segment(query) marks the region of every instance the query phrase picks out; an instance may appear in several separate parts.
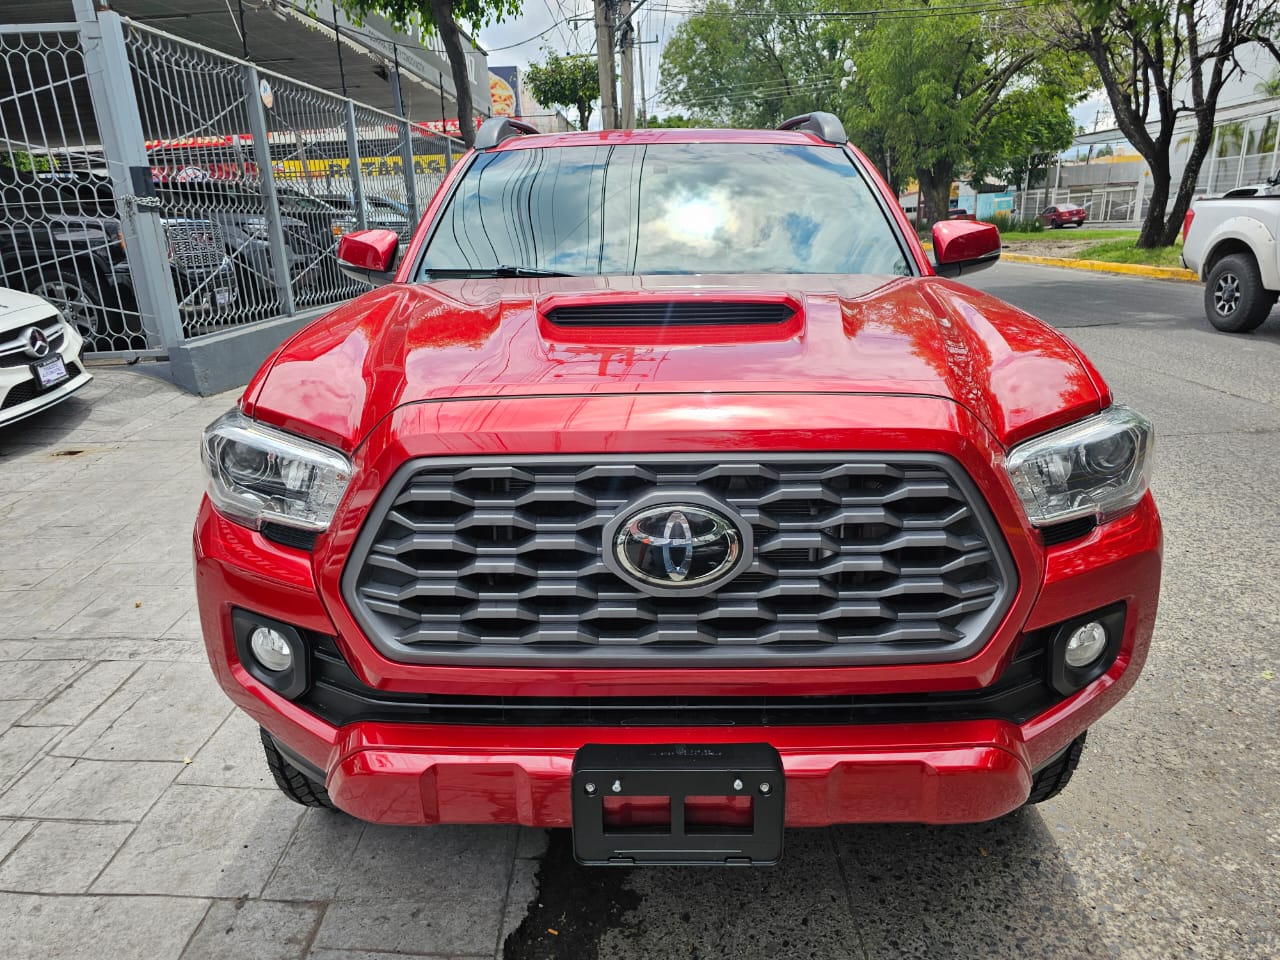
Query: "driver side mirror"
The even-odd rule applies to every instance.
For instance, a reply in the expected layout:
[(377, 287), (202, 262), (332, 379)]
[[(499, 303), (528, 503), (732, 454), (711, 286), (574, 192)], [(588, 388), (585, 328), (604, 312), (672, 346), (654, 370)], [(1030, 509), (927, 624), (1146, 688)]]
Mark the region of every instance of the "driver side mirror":
[(394, 280), (396, 260), (399, 252), (399, 237), (395, 231), (384, 229), (372, 229), (346, 234), (340, 237), (336, 254), (342, 272), (353, 279), (379, 286), (390, 283)]
[(980, 222), (954, 220), (935, 223), (932, 229), (935, 274), (944, 277), (956, 277), (988, 267), (997, 262), (1000, 256), (1001, 244), (998, 228), (992, 224)]

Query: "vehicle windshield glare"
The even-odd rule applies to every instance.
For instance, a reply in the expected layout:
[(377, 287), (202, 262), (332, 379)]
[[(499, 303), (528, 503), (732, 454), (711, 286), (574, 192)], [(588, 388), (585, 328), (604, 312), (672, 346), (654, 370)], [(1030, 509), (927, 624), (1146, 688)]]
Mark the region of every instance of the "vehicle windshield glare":
[(426, 281), (447, 276), (492, 274), (502, 265), (562, 274), (911, 274), (909, 263), (885, 212), (848, 156), (838, 149), (788, 144), (660, 144), (543, 148), (478, 154), (453, 194), (427, 247), (418, 279)]

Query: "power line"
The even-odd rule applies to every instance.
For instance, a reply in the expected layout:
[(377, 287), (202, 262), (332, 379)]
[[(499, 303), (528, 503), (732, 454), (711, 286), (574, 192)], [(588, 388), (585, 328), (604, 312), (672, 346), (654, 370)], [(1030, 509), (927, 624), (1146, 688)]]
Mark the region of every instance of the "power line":
[(811, 21), (817, 22), (862, 20), (881, 21), (927, 19), (973, 14), (1007, 12), (1045, 5), (1052, 0), (971, 0), (971, 2), (943, 6), (887, 8), (863, 11), (815, 11), (779, 12), (719, 9), (668, 4), (655, 6), (651, 9), (691, 16), (703, 16), (724, 19), (753, 19)]

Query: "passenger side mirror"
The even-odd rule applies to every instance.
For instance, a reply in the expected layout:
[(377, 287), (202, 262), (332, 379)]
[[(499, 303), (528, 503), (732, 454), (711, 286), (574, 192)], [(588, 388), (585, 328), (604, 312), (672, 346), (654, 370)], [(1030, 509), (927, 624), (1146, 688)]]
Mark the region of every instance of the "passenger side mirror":
[(999, 260), (1001, 244), (998, 228), (992, 224), (973, 221), (952, 220), (935, 223), (932, 229), (935, 274), (945, 277), (957, 277), (992, 265)]
[(396, 261), (399, 251), (399, 237), (395, 231), (384, 229), (374, 229), (354, 232), (340, 237), (336, 255), (343, 273), (355, 279), (378, 286), (391, 283), (394, 279)]

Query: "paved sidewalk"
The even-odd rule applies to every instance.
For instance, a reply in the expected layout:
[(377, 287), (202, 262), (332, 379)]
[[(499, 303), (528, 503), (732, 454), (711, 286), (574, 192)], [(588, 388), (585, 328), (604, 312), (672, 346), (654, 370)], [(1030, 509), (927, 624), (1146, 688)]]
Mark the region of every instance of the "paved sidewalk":
[(196, 399), (130, 370), (97, 367), (95, 382), (63, 406), (0, 432), (0, 956), (3, 960), (225, 958), (349, 960), (377, 953), (493, 958), (505, 925), (519, 923), (532, 896), (533, 859), (546, 843), (541, 830), (447, 827), (429, 831), (371, 827), (328, 811), (304, 810), (279, 795), (267, 772), (254, 725), (218, 690), (206, 662), (195, 608), (189, 537), (203, 482), (198, 456), (199, 430), (234, 402), (235, 394)]

